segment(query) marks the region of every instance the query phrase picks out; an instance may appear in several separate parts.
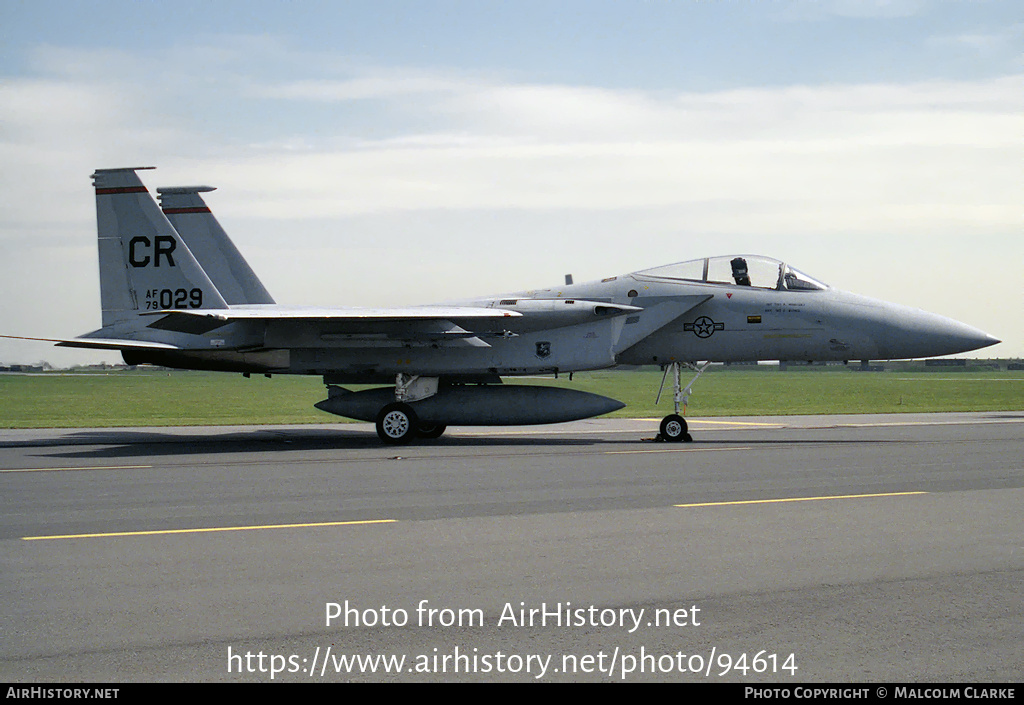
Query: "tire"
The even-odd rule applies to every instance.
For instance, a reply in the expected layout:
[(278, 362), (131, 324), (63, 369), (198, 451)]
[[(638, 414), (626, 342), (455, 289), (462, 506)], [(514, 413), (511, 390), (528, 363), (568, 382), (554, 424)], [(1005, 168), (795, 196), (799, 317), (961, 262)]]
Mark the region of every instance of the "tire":
[(415, 433), (417, 437), (424, 439), (435, 439), (441, 436), (446, 430), (446, 425), (441, 424), (419, 423), (416, 427)]
[(670, 414), (663, 419), (660, 426), (660, 433), (662, 440), (669, 442), (692, 442), (692, 436), (688, 433), (687, 422), (682, 416), (675, 414)]
[(416, 430), (418, 426), (418, 421), (415, 411), (406, 403), (396, 402), (384, 406), (378, 414), (376, 421), (376, 429), (379, 437), (385, 444), (394, 445), (405, 444), (411, 441), (416, 435)]

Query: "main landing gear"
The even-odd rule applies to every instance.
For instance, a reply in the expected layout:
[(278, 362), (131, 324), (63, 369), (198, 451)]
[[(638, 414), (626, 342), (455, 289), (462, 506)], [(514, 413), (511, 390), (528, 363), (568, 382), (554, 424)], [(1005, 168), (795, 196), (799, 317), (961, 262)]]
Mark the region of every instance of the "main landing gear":
[[(657, 396), (656, 405), (660, 400), (669, 371), (673, 372), (674, 406), (674, 413), (667, 415), (661, 422), (658, 440), (670, 442), (692, 442), (692, 437), (688, 432), (688, 425), (680, 410), (681, 405), (684, 412), (689, 398), (692, 394), (692, 385), (707, 368), (710, 363), (706, 362), (702, 365), (690, 363), (671, 362), (665, 369), (661, 385)], [(684, 389), (681, 384), (681, 369), (684, 366), (697, 372)]]
[(446, 425), (423, 422), (419, 421), (415, 411), (410, 405), (400, 402), (396, 402), (387, 405), (378, 413), (376, 421), (376, 428), (379, 438), (385, 443), (392, 445), (406, 444), (417, 438), (422, 439), (435, 439), (441, 436), (446, 430)]
[(394, 402), (383, 407), (376, 417), (376, 428), (379, 438), (385, 443), (395, 445), (408, 443), (415, 437), (418, 420), (417, 415), (410, 405), (400, 402)]
[(376, 428), (379, 437), (385, 444), (396, 445), (410, 443), (414, 438), (433, 439), (440, 437), (446, 429), (445, 425), (420, 421), (415, 411), (408, 402), (415, 401), (431, 396), (437, 392), (438, 378), (428, 378), (399, 374), (396, 379), (396, 401), (385, 406), (377, 413)]

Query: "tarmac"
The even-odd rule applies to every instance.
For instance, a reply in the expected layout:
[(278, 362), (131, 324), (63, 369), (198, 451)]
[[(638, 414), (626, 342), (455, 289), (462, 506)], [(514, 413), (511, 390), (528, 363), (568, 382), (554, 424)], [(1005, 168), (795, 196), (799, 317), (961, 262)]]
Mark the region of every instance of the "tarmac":
[(692, 444), (654, 443), (658, 420), (597, 419), (553, 426), (451, 429), (440, 439), (407, 446), (382, 446), (368, 424), (0, 431), (0, 680), (14, 682), (242, 681), (534, 681), (807, 683), (812, 682), (1019, 682), (1024, 655), (1020, 586), (1024, 581), (1024, 413), (691, 418)]

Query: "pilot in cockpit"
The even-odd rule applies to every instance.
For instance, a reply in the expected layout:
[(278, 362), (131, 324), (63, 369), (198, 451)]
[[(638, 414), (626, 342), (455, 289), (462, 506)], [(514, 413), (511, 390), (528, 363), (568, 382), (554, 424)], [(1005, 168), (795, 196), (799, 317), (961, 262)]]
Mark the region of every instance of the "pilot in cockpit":
[(745, 259), (741, 257), (736, 257), (730, 261), (732, 270), (732, 274), (736, 284), (740, 286), (751, 286), (752, 284), (749, 276), (747, 263)]

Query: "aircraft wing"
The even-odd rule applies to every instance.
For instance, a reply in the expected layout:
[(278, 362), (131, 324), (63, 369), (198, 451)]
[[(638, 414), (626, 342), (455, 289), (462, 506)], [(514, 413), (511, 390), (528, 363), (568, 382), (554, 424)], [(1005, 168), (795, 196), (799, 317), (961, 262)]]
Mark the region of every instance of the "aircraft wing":
[(214, 318), (225, 323), (246, 320), (404, 320), (457, 319), (486, 319), (516, 317), (523, 315), (514, 311), (485, 307), (431, 306), (396, 308), (335, 308), (270, 306), (266, 307), (243, 307), (223, 309), (168, 309), (143, 313), (140, 315), (164, 315), (169, 318), (188, 317), (203, 317)]
[(503, 318), (516, 318), (523, 315), (517, 312), (500, 309), (480, 307), (434, 306), (395, 308), (355, 308), (335, 309), (329, 308), (268, 306), (264, 307), (246, 307), (223, 309), (188, 309), (145, 312), (140, 315), (162, 316), (147, 327), (189, 333), (206, 332), (234, 322), (251, 321), (267, 322), (326, 323), (338, 324), (342, 327), (362, 328), (364, 324), (411, 323), (437, 321), (485, 322)]
[(189, 309), (146, 312), (141, 315), (161, 316), (148, 327), (155, 329), (200, 335), (232, 323), (251, 322), (267, 326), (262, 343), (269, 347), (285, 347), (302, 346), (308, 335), (315, 335), (319, 345), (325, 343), (333, 347), (389, 347), (398, 343), (490, 347), (477, 333), (499, 331), (506, 326), (500, 322), (521, 317), (519, 312), (483, 307), (459, 306), (433, 306), (394, 308), (347, 308), (343, 309), (278, 306), (274, 305), (218, 309)]
[(347, 308), (343, 309), (269, 306), (253, 306), (209, 309), (180, 309), (143, 312), (144, 316), (160, 316), (147, 327), (154, 329), (201, 335), (233, 323), (257, 323), (265, 326), (263, 344), (269, 347), (307, 347), (315, 337), (316, 344), (346, 347), (372, 347), (391, 346), (397, 343), (490, 347), (480, 336), (495, 334), (504, 336), (583, 323), (601, 317), (618, 317), (640, 312), (641, 308), (622, 304), (572, 299), (542, 300), (511, 299), (501, 305), (443, 305), (396, 308)]

